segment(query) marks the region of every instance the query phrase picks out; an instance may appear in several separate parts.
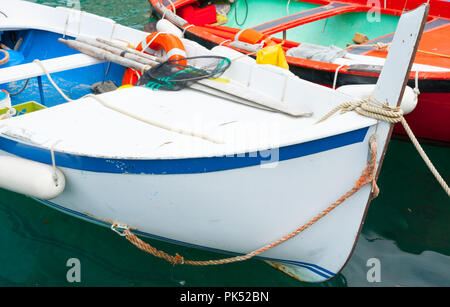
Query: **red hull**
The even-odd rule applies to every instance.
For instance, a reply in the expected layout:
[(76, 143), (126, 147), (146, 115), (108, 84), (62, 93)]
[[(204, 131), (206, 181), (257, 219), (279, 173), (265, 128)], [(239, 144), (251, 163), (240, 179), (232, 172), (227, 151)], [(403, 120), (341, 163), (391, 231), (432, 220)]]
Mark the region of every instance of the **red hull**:
[[(415, 110), (411, 113), (405, 116), (405, 118), (410, 126), (415, 135), (419, 138), (445, 142), (450, 144), (450, 93), (424, 93), (420, 95), (418, 104)], [(406, 133), (401, 124), (396, 124), (394, 130), (394, 134), (406, 135)]]

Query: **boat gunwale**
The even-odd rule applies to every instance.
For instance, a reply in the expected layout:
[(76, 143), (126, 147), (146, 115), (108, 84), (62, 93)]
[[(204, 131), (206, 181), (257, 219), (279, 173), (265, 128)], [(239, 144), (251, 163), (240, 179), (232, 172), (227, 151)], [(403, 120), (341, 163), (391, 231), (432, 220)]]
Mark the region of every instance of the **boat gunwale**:
[(345, 132), (341, 132), (328, 136), (311, 140), (273, 148), (279, 150), (279, 159), (275, 161), (270, 161), (261, 154), (264, 150), (254, 151), (248, 151), (244, 153), (236, 153), (232, 156), (228, 155), (180, 157), (140, 158), (97, 156), (53, 149), (17, 139), (0, 133), (0, 150), (8, 154), (49, 165), (53, 165), (52, 154), (55, 158), (55, 166), (87, 171), (106, 173), (168, 175), (204, 173), (230, 170), (261, 165), (272, 162), (279, 163), (286, 160), (295, 159), (364, 142), (371, 125), (364, 127)]

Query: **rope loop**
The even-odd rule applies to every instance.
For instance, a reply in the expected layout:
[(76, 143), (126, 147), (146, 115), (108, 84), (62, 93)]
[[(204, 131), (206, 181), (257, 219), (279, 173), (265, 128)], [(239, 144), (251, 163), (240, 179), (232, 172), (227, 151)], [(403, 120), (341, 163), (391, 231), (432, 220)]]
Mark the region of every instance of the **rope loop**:
[(115, 232), (120, 236), (124, 237), (127, 236), (127, 233), (129, 230), (128, 226), (115, 223), (110, 226), (111, 230)]

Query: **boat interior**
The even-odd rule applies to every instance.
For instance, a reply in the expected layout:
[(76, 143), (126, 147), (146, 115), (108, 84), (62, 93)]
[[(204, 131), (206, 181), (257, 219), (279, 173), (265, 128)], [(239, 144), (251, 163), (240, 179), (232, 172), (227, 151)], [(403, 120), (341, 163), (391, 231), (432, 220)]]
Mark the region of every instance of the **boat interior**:
[[(12, 106), (23, 105), (24, 109), (18, 112), (29, 112), (35, 108), (40, 109), (46, 107), (51, 107), (66, 102), (66, 101), (51, 84), (45, 73), (33, 62), (39, 59), (49, 70), (52, 77), (65, 94), (74, 100), (92, 92), (91, 88), (94, 83), (110, 80), (120, 87), (125, 67), (112, 63), (104, 63), (90, 59), (77, 51), (66, 46), (58, 41), (63, 35), (43, 30), (31, 29), (22, 30), (0, 31), (0, 40), (2, 49), (8, 51), (9, 59), (0, 68), (0, 89), (5, 90), (10, 94)], [(5, 53), (0, 53), (0, 60), (5, 57)]]

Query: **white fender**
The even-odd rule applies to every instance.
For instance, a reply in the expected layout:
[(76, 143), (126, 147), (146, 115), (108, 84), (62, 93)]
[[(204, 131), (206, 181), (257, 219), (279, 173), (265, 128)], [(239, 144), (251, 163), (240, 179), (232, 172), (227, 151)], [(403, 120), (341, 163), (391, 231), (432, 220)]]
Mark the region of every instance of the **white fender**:
[[(338, 91), (357, 98), (361, 99), (365, 99), (369, 97), (373, 92), (375, 88), (376, 84), (360, 84), (356, 85), (347, 85), (339, 87), (337, 90)], [(404, 115), (411, 113), (416, 107), (418, 102), (418, 98), (416, 94), (412, 88), (408, 86), (406, 86), (404, 95), (400, 106), (403, 111)]]
[(49, 165), (17, 157), (9, 156), (0, 156), (0, 187), (4, 189), (40, 199), (47, 200), (54, 198), (63, 192), (65, 185), (65, 178), (62, 172), (56, 168), (56, 183), (54, 177), (55, 173), (53, 167)]
[(183, 36), (183, 32), (176, 26), (166, 19), (160, 19), (156, 24), (156, 30), (160, 32), (163, 32), (170, 33), (180, 38), (184, 37)]

